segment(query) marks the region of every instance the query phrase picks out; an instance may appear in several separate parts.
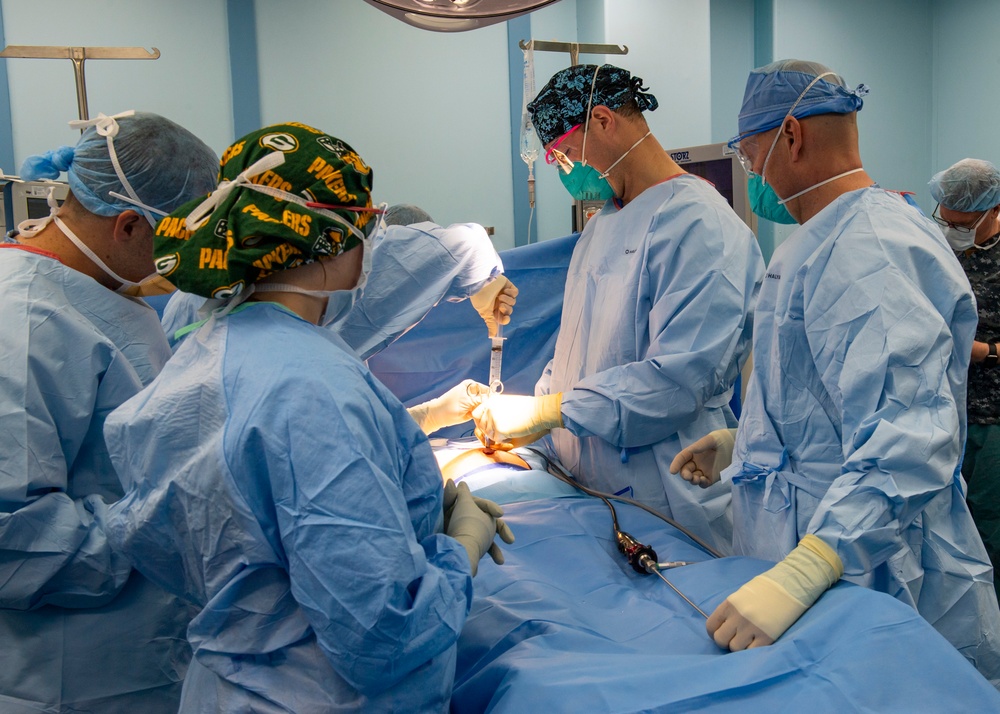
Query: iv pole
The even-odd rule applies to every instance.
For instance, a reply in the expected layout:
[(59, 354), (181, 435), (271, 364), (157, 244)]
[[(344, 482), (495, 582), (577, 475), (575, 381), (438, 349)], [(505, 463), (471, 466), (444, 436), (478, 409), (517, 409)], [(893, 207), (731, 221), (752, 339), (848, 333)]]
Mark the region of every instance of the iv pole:
[(73, 62), (76, 85), (79, 116), (81, 120), (89, 119), (84, 71), (84, 62), (88, 59), (139, 59), (154, 60), (160, 57), (160, 51), (154, 47), (151, 52), (142, 47), (80, 47), (58, 46), (7, 46), (0, 54), (2, 58), (69, 59)]
[[(543, 51), (566, 52), (570, 53), (571, 66), (579, 65), (579, 53), (592, 54), (606, 54), (623, 55), (629, 53), (626, 45), (578, 43), (550, 41), (541, 41), (535, 40), (533, 46), (535, 50)], [(521, 40), (518, 46), (523, 50), (528, 49), (527, 41)]]

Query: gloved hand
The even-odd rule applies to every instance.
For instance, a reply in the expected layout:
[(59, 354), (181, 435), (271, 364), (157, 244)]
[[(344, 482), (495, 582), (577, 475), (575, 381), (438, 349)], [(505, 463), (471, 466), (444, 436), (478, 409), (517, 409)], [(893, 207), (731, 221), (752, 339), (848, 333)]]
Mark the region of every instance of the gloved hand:
[(514, 395), (493, 394), (473, 410), (473, 418), (481, 432), (492, 441), (502, 443), (521, 437), (526, 437), (554, 428), (563, 426), (561, 410), (562, 392), (535, 397)]
[(477, 574), (479, 561), (486, 553), (498, 564), (502, 564), (504, 560), (502, 552), (493, 539), (497, 535), (508, 544), (514, 542), (514, 536), (510, 529), (501, 518), (503, 511), (501, 507), (491, 501), (473, 496), (467, 484), (463, 482), (457, 486), (450, 479), (444, 486), (445, 533), (459, 541), (468, 552), (473, 577)]
[(672, 461), (669, 469), (672, 474), (679, 473), (686, 480), (701, 487), (706, 488), (719, 480), (722, 471), (731, 464), (737, 429), (720, 429), (711, 432), (679, 452)]
[(706, 628), (719, 646), (734, 651), (772, 644), (830, 587), (843, 575), (843, 565), (837, 553), (818, 537), (808, 534), (800, 541), (798, 546), (776, 566), (749, 581), (724, 601), (707, 620)]
[(500, 275), (488, 283), (469, 299), (486, 324), (490, 338), (496, 336), (498, 329), (498, 323), (505, 325), (509, 323), (518, 292), (517, 288), (504, 275)]
[[(533, 433), (528, 436), (510, 439), (502, 442), (489, 442), (489, 448), (499, 451), (508, 451), (531, 444), (547, 435), (551, 431), (548, 429)], [(487, 438), (482, 430), (477, 427), (474, 431), (475, 435), (484, 446), (487, 446)]]
[(409, 408), (408, 412), (426, 434), (431, 434), (439, 429), (472, 420), (472, 412), (489, 393), (489, 388), (472, 380), (465, 380), (439, 397)]

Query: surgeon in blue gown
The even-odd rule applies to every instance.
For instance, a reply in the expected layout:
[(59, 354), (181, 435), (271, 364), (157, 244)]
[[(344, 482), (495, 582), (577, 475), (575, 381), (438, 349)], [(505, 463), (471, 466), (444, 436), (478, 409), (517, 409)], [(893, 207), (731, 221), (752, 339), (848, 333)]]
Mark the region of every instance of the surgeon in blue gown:
[[(159, 224), (155, 250), (160, 270), (181, 290), (206, 297), (227, 295), (223, 305), (182, 341), (156, 381), (108, 417), (105, 431), (111, 457), (128, 490), (109, 515), (110, 537), (146, 575), (198, 609), (186, 633), (194, 651), (179, 710), (186, 712), (218, 712), (447, 711), (455, 669), (456, 643), (471, 604), (473, 576), (483, 555), (503, 560), (493, 536), (511, 539), (494, 504), (474, 500), (466, 485), (446, 490), (427, 438), (404, 408), (332, 330), (323, 329), (364, 285), (374, 217), (370, 196), (372, 171), (347, 143), (299, 123), (269, 126), (242, 138), (243, 152), (227, 152), (218, 187), (205, 201), (186, 204)], [(276, 196), (261, 192), (253, 179), (266, 171), (277, 173), (290, 188)], [(338, 174), (331, 186), (308, 169), (319, 164)], [(202, 251), (225, 251), (225, 261), (201, 262)], [(299, 147), (286, 156), (270, 146)]]
[[(329, 325), (364, 361), (381, 351), (421, 321), (433, 307), (442, 301), (457, 302), (468, 300), (486, 323), (488, 336), (496, 335), (498, 324), (508, 324), (518, 290), (503, 274), (503, 263), (483, 227), (476, 224), (455, 224), (445, 227), (436, 225), (428, 214), (418, 207), (407, 204), (397, 204), (387, 209), (384, 219), (387, 228), (376, 236), (372, 248), (372, 270), (364, 289), (354, 305)], [(165, 306), (162, 323), (172, 345), (188, 333), (182, 329), (205, 318), (205, 298), (177, 291)]]
[(502, 395), (490, 399), (476, 416), (480, 430), (491, 440), (514, 444), (539, 438), (551, 430), (551, 445), (558, 460), (588, 487), (635, 498), (659, 509), (723, 551), (730, 550), (729, 484), (720, 483), (702, 492), (668, 474), (669, 464), (678, 451), (712, 429), (736, 425), (729, 403), (735, 381), (749, 353), (753, 305), (765, 267), (755, 238), (711, 183), (683, 171), (653, 137), (641, 112), (657, 108), (657, 100), (642, 88), (642, 80), (615, 66), (579, 65), (557, 72), (527, 107), (550, 162), (558, 165), (562, 181), (574, 199), (606, 199), (603, 209), (588, 222), (574, 250), (567, 275), (560, 328), (553, 357), (535, 388), (536, 396)]
[[(755, 312), (754, 368), (740, 422), (732, 462), (721, 478), (732, 482), (735, 552), (780, 563), (734, 592), (708, 619), (717, 644), (736, 650), (773, 643), (839, 577), (890, 594), (915, 608), (995, 685), (1000, 684), (1000, 621), (991, 565), (968, 509), (959, 468), (966, 434), (966, 377), (978, 315), (969, 283), (938, 227), (895, 193), (880, 189), (861, 166), (856, 118), (866, 88), (850, 89), (841, 77), (817, 63), (786, 59), (752, 71), (748, 80), (735, 144), (751, 175), (751, 194), (763, 216), (781, 219), (781, 209), (802, 225), (774, 252)], [(674, 461), (684, 477), (706, 484), (719, 479), (715, 433)]]
[[(218, 158), (202, 141), (164, 117), (140, 111), (72, 125), (88, 127), (75, 145), (29, 158), (20, 171), (25, 179), (56, 178), (66, 170), (70, 193), (55, 217), (31, 222), (0, 249), (0, 360), (0, 548), (3, 554), (0, 583), (0, 709), (5, 712), (176, 712), (190, 650), (183, 637), (188, 607), (133, 570), (125, 556), (111, 548), (106, 535), (107, 507), (123, 495), (101, 435), (105, 417), (154, 378), (171, 354), (154, 311), (128, 294), (153, 271), (152, 225), (156, 217), (213, 188)], [(112, 144), (119, 169), (111, 161)]]

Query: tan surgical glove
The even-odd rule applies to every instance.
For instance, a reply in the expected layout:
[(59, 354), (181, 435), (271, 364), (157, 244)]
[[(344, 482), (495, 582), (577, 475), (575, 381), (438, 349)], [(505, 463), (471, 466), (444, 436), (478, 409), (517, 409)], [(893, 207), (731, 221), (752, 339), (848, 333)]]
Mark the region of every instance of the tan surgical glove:
[(711, 432), (679, 452), (670, 465), (670, 473), (675, 474), (679, 473), (686, 480), (705, 489), (719, 480), (722, 471), (731, 464), (737, 429), (719, 429)]
[(486, 324), (490, 338), (496, 336), (498, 329), (498, 323), (505, 325), (509, 323), (518, 292), (517, 288), (504, 275), (499, 275), (482, 288), (470, 298), (470, 302)]
[(734, 651), (772, 644), (828, 589), (843, 576), (843, 565), (837, 553), (818, 537), (809, 534), (802, 539), (797, 547), (777, 565), (751, 580), (731, 595), (715, 610), (706, 623), (707, 630), (719, 646)]

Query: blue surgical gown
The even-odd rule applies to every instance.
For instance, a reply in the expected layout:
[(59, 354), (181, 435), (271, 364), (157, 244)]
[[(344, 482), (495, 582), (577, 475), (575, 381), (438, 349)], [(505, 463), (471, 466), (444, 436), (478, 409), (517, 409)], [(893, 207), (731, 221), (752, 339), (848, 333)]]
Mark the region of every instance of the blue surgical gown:
[(561, 322), (554, 355), (535, 389), (538, 394), (562, 392), (563, 429), (552, 430), (552, 445), (558, 460), (586, 485), (607, 492), (624, 494), (659, 509), (720, 550), (729, 551), (731, 535), (729, 483), (720, 483), (703, 490), (669, 473), (670, 463), (679, 451), (711, 430), (736, 425), (729, 403), (735, 381), (749, 351), (754, 303), (765, 266), (753, 234), (710, 183), (690, 174), (682, 174), (650, 188), (620, 209), (611, 201), (586, 226), (574, 250), (568, 271)]
[[(348, 313), (330, 326), (365, 360), (382, 350), (423, 319), (430, 310), (442, 300), (457, 302), (469, 298), (491, 280), (503, 272), (503, 264), (483, 227), (476, 224), (459, 224), (443, 227), (430, 223), (420, 223), (409, 226), (397, 225), (389, 226), (373, 245), (372, 268), (361, 297)], [(163, 325), (172, 343), (178, 330), (204, 318), (198, 312), (205, 301), (200, 297), (177, 292), (169, 301), (164, 312)]]
[(156, 381), (108, 417), (105, 432), (111, 457), (128, 489), (109, 514), (109, 536), (149, 578), (194, 604), (199, 611), (187, 631), (195, 655), (184, 687), (181, 712), (217, 712), (446, 711), (450, 697), (458, 637), (471, 604), (472, 584), (467, 553), (458, 542), (442, 533), (442, 478), (428, 441), (404, 408), (333, 333), (306, 322), (273, 303), (248, 303), (225, 317), (214, 317), (183, 340)]
[(62, 265), (56, 258), (15, 247), (0, 248), (0, 364), (0, 634), (0, 710), (7, 712), (67, 711), (134, 712), (176, 712), (190, 650), (183, 636), (190, 612), (180, 601), (132, 570), (125, 556), (111, 548), (105, 529), (108, 505), (122, 496), (122, 488), (109, 460), (102, 434), (105, 417), (154, 378), (171, 353), (154, 311), (137, 300), (114, 293), (87, 276)]
[(995, 684), (1000, 683), (1000, 618), (988, 558), (966, 505), (959, 469), (966, 430), (966, 377), (978, 313), (967, 278), (935, 225), (894, 194), (873, 187), (844, 194), (803, 225), (780, 246), (769, 265), (755, 313), (754, 370), (740, 422), (733, 464), (723, 475), (733, 481), (734, 546), (736, 553), (777, 561), (789, 553), (803, 535), (814, 533), (837, 551), (844, 564), (844, 579), (888, 593), (914, 607)]

